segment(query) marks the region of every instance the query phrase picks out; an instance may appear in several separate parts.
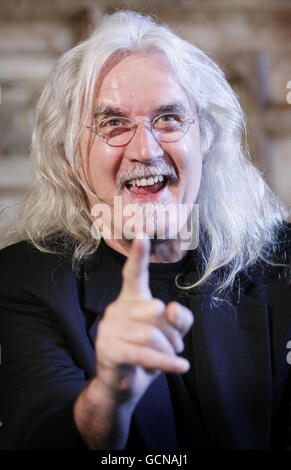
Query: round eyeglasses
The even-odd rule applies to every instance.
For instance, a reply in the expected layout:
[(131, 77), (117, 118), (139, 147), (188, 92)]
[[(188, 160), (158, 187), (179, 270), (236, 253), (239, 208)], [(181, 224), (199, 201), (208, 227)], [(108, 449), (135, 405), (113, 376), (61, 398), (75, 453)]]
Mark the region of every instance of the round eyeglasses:
[(111, 116), (98, 122), (96, 117), (94, 125), (86, 127), (97, 134), (99, 138), (107, 144), (114, 147), (125, 146), (131, 141), (136, 131), (139, 124), (143, 124), (147, 125), (157, 141), (168, 142), (175, 142), (182, 138), (187, 133), (189, 126), (195, 122), (195, 119), (181, 117), (179, 114), (165, 114), (155, 117), (151, 122), (145, 121), (135, 122), (129, 118), (117, 116)]

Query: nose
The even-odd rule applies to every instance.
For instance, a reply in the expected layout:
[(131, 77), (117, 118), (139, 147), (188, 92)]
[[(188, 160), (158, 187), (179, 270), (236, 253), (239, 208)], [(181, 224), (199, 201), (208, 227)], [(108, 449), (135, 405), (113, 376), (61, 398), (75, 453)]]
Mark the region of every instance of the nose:
[(164, 152), (160, 144), (156, 139), (153, 134), (149, 125), (145, 122), (140, 122), (132, 139), (127, 146), (125, 150), (125, 156), (132, 161), (149, 162), (156, 159), (161, 157)]

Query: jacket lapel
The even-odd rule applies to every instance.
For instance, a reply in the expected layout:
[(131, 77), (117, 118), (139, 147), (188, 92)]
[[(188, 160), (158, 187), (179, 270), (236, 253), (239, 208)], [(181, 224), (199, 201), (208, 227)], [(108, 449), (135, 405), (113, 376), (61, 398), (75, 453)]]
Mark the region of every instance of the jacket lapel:
[(64, 333), (67, 341), (74, 356), (74, 360), (79, 367), (84, 370), (87, 378), (94, 376), (96, 368), (95, 363), (95, 354), (89, 341), (86, 329), (86, 320), (82, 309), (79, 302), (79, 289), (77, 276), (73, 271), (70, 261), (62, 261), (51, 271), (48, 283), (50, 287), (45, 294), (47, 303), (55, 313)]
[(196, 376), (196, 380), (203, 416), (213, 448), (252, 449), (259, 449), (268, 447), (269, 438), (271, 411), (271, 377), (269, 344), (267, 340), (269, 336), (267, 312), (267, 306), (258, 299), (248, 296), (241, 292), (239, 304), (235, 307), (231, 299), (219, 306), (214, 307), (211, 303), (211, 296), (203, 294), (193, 295), (190, 300), (190, 305), (195, 317), (195, 323), (192, 332), (194, 364)]

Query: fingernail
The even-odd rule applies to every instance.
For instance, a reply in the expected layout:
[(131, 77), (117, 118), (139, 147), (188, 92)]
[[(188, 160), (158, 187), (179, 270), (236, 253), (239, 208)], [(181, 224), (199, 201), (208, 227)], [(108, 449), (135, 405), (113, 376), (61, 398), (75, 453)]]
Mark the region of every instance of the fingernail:
[(181, 369), (181, 373), (185, 373), (186, 372), (190, 369), (190, 364), (188, 360), (187, 362), (187, 360), (183, 358), (179, 358), (180, 360), (179, 359), (179, 364), (182, 370)]

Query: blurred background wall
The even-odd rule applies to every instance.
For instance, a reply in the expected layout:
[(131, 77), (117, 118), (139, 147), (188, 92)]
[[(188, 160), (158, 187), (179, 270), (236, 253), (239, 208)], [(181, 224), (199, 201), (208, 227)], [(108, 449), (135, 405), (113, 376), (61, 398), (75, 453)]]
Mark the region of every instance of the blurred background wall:
[(180, 35), (204, 50), (221, 66), (234, 89), (238, 94), (247, 119), (249, 144), (253, 161), (264, 174), (267, 181), (290, 209), (291, 205), (291, 0), (129, 0), (125, 2), (112, 0), (0, 0), (0, 76), (1, 94), (0, 117), (0, 208), (16, 200), (21, 196), (30, 180), (31, 168), (28, 157), (35, 106), (46, 79), (58, 56), (86, 37), (99, 15), (111, 12), (118, 8), (129, 8), (143, 13), (156, 15), (161, 22), (166, 22)]

